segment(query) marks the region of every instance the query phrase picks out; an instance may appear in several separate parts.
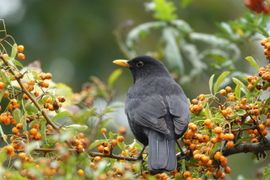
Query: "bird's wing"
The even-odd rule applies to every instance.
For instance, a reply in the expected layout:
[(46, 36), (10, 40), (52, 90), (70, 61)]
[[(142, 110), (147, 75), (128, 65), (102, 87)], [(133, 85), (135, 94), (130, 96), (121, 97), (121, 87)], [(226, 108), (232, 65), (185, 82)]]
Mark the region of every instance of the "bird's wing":
[(172, 95), (166, 96), (166, 100), (168, 104), (169, 108), (170, 114), (173, 115), (173, 121), (175, 128), (175, 134), (179, 136), (181, 136), (185, 131), (187, 127), (189, 120), (189, 106), (187, 100), (187, 99), (183, 93), (179, 94), (181, 95)]
[(135, 123), (143, 127), (146, 127), (154, 130), (164, 134), (169, 134), (169, 130), (167, 127), (164, 117), (167, 113), (167, 109), (162, 97), (157, 95), (153, 95), (155, 96), (146, 96), (138, 98), (128, 98), (126, 102), (126, 114), (128, 115), (129, 119), (132, 123)]

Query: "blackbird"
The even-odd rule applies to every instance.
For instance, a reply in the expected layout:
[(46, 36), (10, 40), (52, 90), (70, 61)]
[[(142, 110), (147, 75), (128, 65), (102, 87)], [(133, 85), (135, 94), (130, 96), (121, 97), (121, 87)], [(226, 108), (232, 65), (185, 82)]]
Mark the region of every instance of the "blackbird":
[(147, 56), (140, 56), (130, 60), (116, 60), (112, 62), (123, 67), (128, 67), (132, 74), (134, 82), (133, 86), (129, 88), (125, 105), (125, 110), (130, 127), (136, 139), (144, 145), (143, 151), (147, 145), (149, 146), (148, 151), (149, 156), (148, 159), (148, 168), (150, 173), (154, 174), (166, 171), (171, 171), (177, 168), (176, 147), (177, 139), (181, 137), (186, 130), (189, 120), (189, 111), (187, 99), (182, 89), (172, 78), (164, 65), (159, 61)]

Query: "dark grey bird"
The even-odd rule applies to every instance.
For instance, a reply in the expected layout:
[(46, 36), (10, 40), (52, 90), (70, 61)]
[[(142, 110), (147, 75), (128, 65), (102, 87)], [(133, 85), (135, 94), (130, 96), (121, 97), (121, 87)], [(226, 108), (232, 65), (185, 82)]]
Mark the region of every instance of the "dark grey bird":
[(177, 140), (183, 135), (187, 128), (189, 120), (189, 111), (187, 99), (182, 89), (174, 80), (170, 75), (165, 66), (159, 61), (147, 56), (139, 56), (129, 61), (125, 60), (116, 60), (112, 62), (123, 67), (128, 67), (133, 75), (134, 85), (129, 88), (125, 105), (125, 111), (128, 118), (129, 124), (132, 131), (137, 140), (145, 146), (149, 145), (148, 152), (149, 155), (148, 160), (148, 168), (150, 172), (154, 174), (166, 171), (171, 171), (177, 168), (176, 147)]

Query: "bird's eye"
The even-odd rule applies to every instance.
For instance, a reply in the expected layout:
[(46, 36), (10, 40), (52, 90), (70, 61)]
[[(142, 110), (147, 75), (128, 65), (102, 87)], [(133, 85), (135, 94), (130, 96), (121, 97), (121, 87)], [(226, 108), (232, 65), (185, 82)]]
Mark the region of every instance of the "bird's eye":
[(141, 67), (145, 64), (141, 61), (140, 61), (135, 65), (140, 68)]

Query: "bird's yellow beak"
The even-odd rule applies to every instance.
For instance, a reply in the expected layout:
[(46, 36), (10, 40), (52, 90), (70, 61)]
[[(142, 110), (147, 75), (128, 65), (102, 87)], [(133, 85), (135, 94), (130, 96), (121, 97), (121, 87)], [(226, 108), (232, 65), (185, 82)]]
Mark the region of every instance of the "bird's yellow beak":
[(129, 67), (128, 60), (118, 59), (116, 60), (114, 60), (113, 63), (122, 67)]

